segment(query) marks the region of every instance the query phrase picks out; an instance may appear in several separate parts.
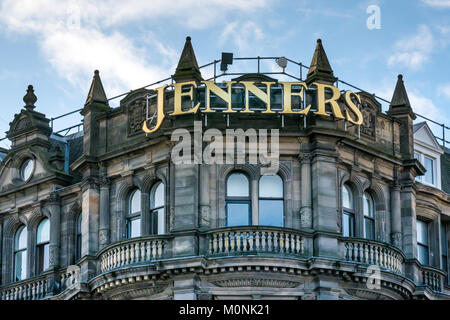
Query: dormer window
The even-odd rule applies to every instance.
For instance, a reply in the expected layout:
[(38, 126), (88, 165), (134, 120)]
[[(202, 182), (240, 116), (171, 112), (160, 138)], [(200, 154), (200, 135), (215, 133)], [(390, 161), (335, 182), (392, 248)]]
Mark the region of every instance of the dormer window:
[(34, 169), (34, 160), (27, 158), (22, 164), (20, 168), (20, 172), (21, 178), (23, 181), (28, 181), (31, 177), (33, 173)]

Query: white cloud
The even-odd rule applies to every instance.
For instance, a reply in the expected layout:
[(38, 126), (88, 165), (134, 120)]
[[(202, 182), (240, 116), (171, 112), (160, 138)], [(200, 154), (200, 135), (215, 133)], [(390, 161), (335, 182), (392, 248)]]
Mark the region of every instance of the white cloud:
[(438, 89), (438, 93), (450, 99), (450, 83), (446, 83), (448, 84), (441, 85)]
[[(33, 36), (44, 56), (58, 74), (80, 89), (87, 91), (90, 77), (95, 69), (100, 69), (103, 82), (109, 96), (145, 85), (168, 76), (172, 73), (180, 53), (166, 45), (150, 32), (147, 41), (138, 41), (138, 36), (133, 37), (125, 36), (120, 28), (127, 24), (146, 20), (176, 23), (188, 29), (200, 29), (227, 21), (230, 14), (236, 15), (236, 12), (250, 12), (265, 6), (269, 0), (242, 1), (238, 0), (174, 0), (170, 1), (162, 0), (107, 0), (103, 1), (83, 0), (3, 0), (0, 6), (0, 26), (7, 35), (14, 36), (21, 34)], [(244, 35), (251, 33), (257, 38), (262, 37), (262, 30), (249, 22), (244, 25)], [(153, 58), (152, 63), (147, 61), (149, 56)], [(237, 43), (243, 46), (245, 40)]]
[(235, 21), (227, 24), (225, 28), (220, 37), (221, 39), (219, 44), (222, 46), (231, 39), (238, 49), (240, 54), (243, 54), (254, 48), (254, 43), (261, 40), (265, 37), (264, 33), (260, 27), (255, 23), (251, 21), (240, 23)]
[(429, 6), (439, 8), (450, 8), (450, 0), (422, 0), (423, 3)]
[(421, 25), (418, 29), (417, 33), (411, 37), (400, 40), (394, 44), (394, 52), (388, 59), (388, 66), (396, 66), (400, 65), (413, 70), (418, 70), (427, 62), (434, 46), (435, 42), (433, 35), (429, 27), (425, 25)]

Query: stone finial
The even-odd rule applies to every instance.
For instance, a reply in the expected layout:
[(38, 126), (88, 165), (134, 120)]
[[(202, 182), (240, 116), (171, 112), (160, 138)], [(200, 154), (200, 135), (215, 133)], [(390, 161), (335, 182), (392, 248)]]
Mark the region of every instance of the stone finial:
[(84, 106), (94, 103), (98, 103), (108, 105), (108, 100), (101, 81), (98, 70), (94, 70), (94, 75), (88, 95)]
[(191, 37), (187, 35), (185, 44), (178, 64), (175, 73), (172, 77), (177, 82), (188, 81), (192, 80), (199, 81), (203, 80), (200, 72), (191, 41)]
[(326, 54), (322, 44), (322, 40), (318, 39), (314, 54), (312, 59), (306, 81), (307, 83), (311, 83), (315, 81), (319, 81), (331, 84), (335, 82), (337, 79), (334, 75)]
[(23, 98), (23, 100), (25, 103), (25, 108), (30, 111), (34, 109), (35, 107), (35, 105), (34, 105), (37, 100), (37, 98), (35, 94), (34, 95), (34, 90), (32, 85), (29, 85), (27, 91), (27, 92)]

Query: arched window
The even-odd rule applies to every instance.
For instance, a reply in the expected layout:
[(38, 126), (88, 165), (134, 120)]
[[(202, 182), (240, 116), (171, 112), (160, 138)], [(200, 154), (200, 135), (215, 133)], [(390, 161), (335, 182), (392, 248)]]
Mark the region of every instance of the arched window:
[(284, 214), (283, 191), (283, 181), (279, 175), (264, 175), (260, 178), (259, 185), (259, 224), (262, 225), (273, 226), (277, 226), (282, 227), (284, 223)]
[(126, 224), (127, 228), (127, 238), (139, 237), (141, 234), (141, 193), (139, 189), (136, 189), (130, 194), (128, 202), (127, 220)]
[(165, 232), (165, 187), (162, 182), (158, 182), (152, 187), (150, 195), (150, 216), (152, 223), (152, 234), (164, 234)]
[(229, 175), (227, 179), (226, 188), (226, 220), (227, 226), (232, 226), (251, 225), (251, 209), (250, 190), (249, 181), (246, 175), (242, 173), (235, 172)]
[(374, 240), (375, 236), (375, 222), (374, 203), (373, 199), (369, 193), (365, 192), (363, 196), (363, 202), (364, 224), (364, 238), (372, 240)]
[(76, 223), (76, 232), (75, 236), (76, 242), (75, 247), (76, 245), (75, 258), (77, 260), (81, 258), (82, 234), (82, 230), (81, 232), (82, 222), (82, 214), (80, 213), (77, 218)]
[(41, 222), (38, 226), (37, 230), (36, 245), (36, 273), (39, 274), (46, 270), (49, 266), (49, 253), (50, 231), (50, 224), (49, 219), (45, 218)]
[(342, 232), (343, 236), (348, 237), (355, 237), (355, 220), (354, 203), (352, 189), (348, 184), (344, 184), (342, 188), (342, 205), (343, 209), (342, 216)]
[(27, 276), (27, 239), (28, 241), (27, 232), (25, 226), (22, 226), (16, 231), (14, 245), (14, 281), (19, 281), (25, 279)]

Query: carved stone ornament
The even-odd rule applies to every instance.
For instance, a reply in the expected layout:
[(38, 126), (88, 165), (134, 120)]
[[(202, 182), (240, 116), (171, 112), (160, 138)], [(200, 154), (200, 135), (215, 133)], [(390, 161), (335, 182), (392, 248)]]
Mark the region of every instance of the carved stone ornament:
[(222, 287), (261, 287), (284, 288), (293, 288), (297, 287), (302, 283), (293, 281), (286, 280), (270, 279), (257, 279), (253, 278), (249, 279), (245, 278), (239, 278), (235, 279), (230, 279), (214, 281), (212, 283), (217, 286)]
[(128, 135), (134, 135), (142, 132), (142, 125), (145, 120), (146, 116), (146, 104), (145, 99), (140, 99), (131, 103), (129, 107), (128, 114)]

